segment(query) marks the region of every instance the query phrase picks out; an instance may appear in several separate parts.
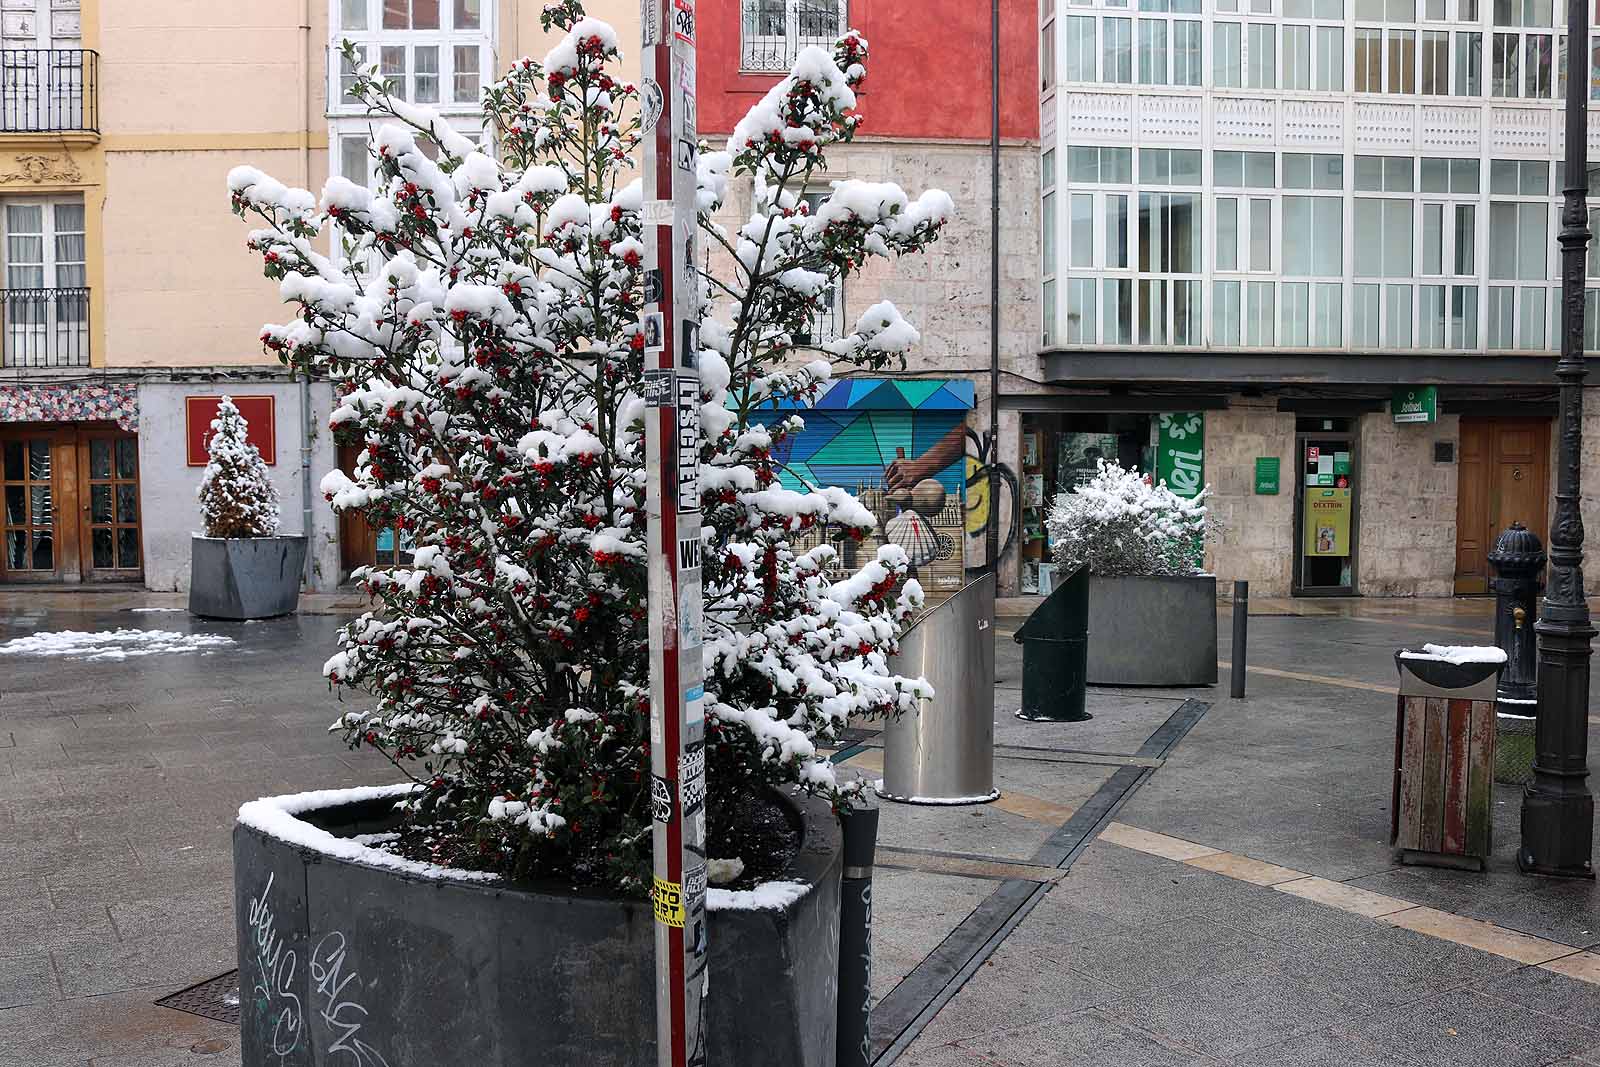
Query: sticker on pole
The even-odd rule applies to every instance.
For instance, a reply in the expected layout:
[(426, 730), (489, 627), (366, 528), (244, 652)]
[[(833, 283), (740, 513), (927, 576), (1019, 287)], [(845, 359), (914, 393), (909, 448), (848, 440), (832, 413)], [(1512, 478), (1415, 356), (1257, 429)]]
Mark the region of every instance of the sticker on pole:
[(685, 873), (684, 885), (685, 889), (684, 896), (690, 911), (698, 910), (701, 905), (707, 890), (707, 867), (701, 864)]
[(657, 0), (641, 0), (641, 10), (642, 42), (645, 48), (659, 43), (660, 19), (660, 12)]
[(644, 313), (641, 320), (645, 352), (660, 352), (664, 346), (664, 318), (660, 311)]
[(695, 0), (673, 0), (673, 9), (671, 15), (671, 23), (675, 39), (690, 45), (695, 44)]
[(699, 382), (694, 378), (679, 378), (677, 382), (677, 441), (679, 458), (678, 467), (678, 509), (680, 513), (695, 513), (700, 511), (699, 469), (701, 436)]
[(644, 78), (640, 86), (640, 125), (642, 133), (649, 133), (655, 128), (664, 110), (665, 104), (665, 95), (660, 85), (652, 78)]
[(645, 200), (642, 205), (640, 215), (641, 225), (652, 226), (671, 225), (674, 220), (674, 206), (672, 200)]
[(665, 408), (674, 406), (675, 396), (675, 372), (669, 369), (648, 369), (643, 372), (642, 386), (643, 398), (649, 408)]
[(680, 785), (684, 810), (686, 814), (691, 814), (698, 810), (705, 800), (705, 752), (702, 747), (684, 753), (680, 760)]
[(686, 720), (690, 725), (704, 722), (704, 685), (696, 685), (685, 692)]
[(667, 881), (657, 876), (653, 879), (653, 908), (656, 921), (670, 927), (683, 928), (685, 919), (684, 898), (681, 884)]
[(652, 800), (653, 818), (655, 822), (664, 824), (671, 820), (674, 810), (674, 790), (671, 783), (666, 779), (657, 775), (652, 775)]

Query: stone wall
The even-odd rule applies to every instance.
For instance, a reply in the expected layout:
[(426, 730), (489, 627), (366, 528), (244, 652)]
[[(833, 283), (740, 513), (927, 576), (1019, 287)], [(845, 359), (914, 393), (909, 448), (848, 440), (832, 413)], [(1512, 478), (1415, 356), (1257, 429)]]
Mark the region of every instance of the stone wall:
[[(1223, 528), (1219, 538), (1207, 549), (1206, 568), (1219, 578), (1219, 592), (1229, 592), (1233, 580), (1249, 580), (1253, 597), (1289, 595), (1293, 560), (1295, 445), (1295, 415), (1277, 412), (1274, 398), (1253, 399), (1234, 396), (1227, 410), (1205, 412), (1206, 478), (1211, 488), (1210, 509)], [(1256, 457), (1280, 458), (1280, 491), (1275, 495), (1254, 494), (1254, 465)]]
[(1436, 424), (1396, 425), (1388, 412), (1365, 415), (1360, 421), (1357, 464), (1357, 503), (1359, 523), (1357, 592), (1370, 596), (1451, 596), (1455, 575), (1458, 463), (1435, 463), (1434, 442), (1451, 441), (1459, 458), (1459, 417), (1441, 413)]

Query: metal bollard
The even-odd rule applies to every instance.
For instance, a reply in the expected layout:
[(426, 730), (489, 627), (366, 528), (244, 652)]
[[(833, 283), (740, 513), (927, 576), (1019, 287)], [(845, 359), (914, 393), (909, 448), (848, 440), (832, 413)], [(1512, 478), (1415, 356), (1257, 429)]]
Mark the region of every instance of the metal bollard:
[(841, 905), (836, 1062), (839, 1067), (868, 1067), (871, 1062), (870, 1024), (872, 963), (871, 944), (872, 901), (872, 877), (879, 813), (876, 805), (840, 811), (844, 866), (841, 884)]
[(1247, 644), (1249, 607), (1248, 581), (1236, 580), (1233, 585), (1231, 676), (1231, 698), (1244, 699), (1246, 688)]
[(934, 690), (934, 697), (920, 701), (917, 712), (889, 721), (884, 728), (884, 776), (876, 791), (883, 797), (902, 802), (932, 804), (982, 803), (999, 796), (994, 786), (994, 679), (995, 675), (994, 618), (995, 576), (992, 572), (972, 582), (921, 619), (899, 639), (900, 651), (891, 661), (891, 670), (898, 675), (925, 678)]

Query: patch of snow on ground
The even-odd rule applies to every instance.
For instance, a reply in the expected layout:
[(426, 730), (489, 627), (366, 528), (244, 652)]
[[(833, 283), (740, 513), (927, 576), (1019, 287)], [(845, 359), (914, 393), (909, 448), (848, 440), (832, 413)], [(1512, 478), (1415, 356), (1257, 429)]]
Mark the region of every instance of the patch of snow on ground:
[(111, 631), (90, 632), (66, 631), (39, 633), (0, 644), (0, 655), (66, 656), (91, 661), (114, 661), (159, 654), (196, 652), (204, 653), (233, 646), (234, 640), (226, 636), (124, 628)]
[(141, 607), (127, 609), (131, 613), (179, 613), (186, 612), (187, 608), (175, 607)]

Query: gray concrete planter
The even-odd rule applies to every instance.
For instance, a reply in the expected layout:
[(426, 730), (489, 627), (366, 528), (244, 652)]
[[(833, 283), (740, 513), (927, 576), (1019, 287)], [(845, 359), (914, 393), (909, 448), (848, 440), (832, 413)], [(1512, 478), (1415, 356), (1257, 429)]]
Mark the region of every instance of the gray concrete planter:
[(1087, 683), (1098, 685), (1154, 686), (1182, 687), (1217, 684), (1216, 578), (1210, 576), (1178, 577), (1090, 577)]
[[(392, 826), (393, 791), (352, 790), (269, 799), (245, 806), (234, 834), (236, 913), (241, 993), (241, 1046), (243, 1067), (315, 1067), (343, 1063), (396, 1066), (533, 1064), (632, 1067), (655, 1063), (654, 922), (649, 903), (454, 877), (368, 849), (350, 838)], [(790, 808), (803, 829), (803, 848), (784, 880), (797, 884), (775, 908), (757, 910), (747, 895), (711, 893), (708, 1046), (712, 1063), (828, 1067), (834, 1062), (842, 856), (838, 823), (826, 801), (807, 800)]]
[(257, 619), (289, 614), (296, 610), (307, 550), (307, 539), (302, 536), (281, 536), (254, 538), (212, 538), (196, 535), (192, 537), (189, 611), (204, 617), (228, 619)]

